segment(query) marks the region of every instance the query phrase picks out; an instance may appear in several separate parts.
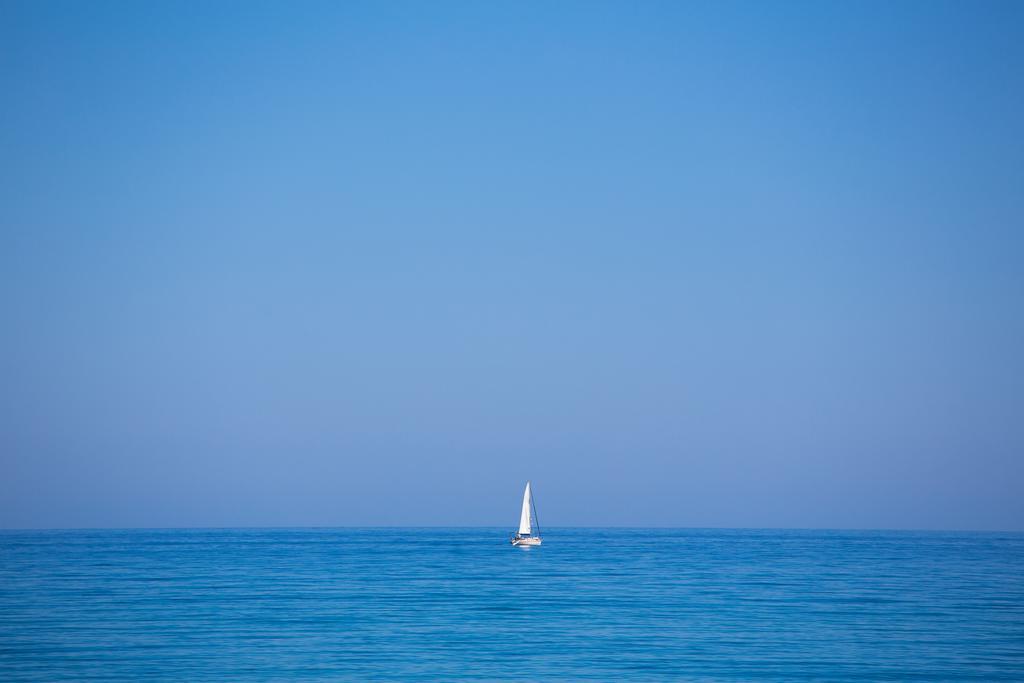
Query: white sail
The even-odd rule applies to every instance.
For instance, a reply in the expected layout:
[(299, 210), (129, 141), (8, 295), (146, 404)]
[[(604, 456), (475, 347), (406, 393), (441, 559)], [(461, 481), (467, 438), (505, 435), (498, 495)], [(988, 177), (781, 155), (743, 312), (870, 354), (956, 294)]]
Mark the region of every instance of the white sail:
[(527, 482), (524, 494), (519, 530), (519, 534), (529, 536), (531, 533), (530, 508), (531, 504), (531, 491), (530, 482)]

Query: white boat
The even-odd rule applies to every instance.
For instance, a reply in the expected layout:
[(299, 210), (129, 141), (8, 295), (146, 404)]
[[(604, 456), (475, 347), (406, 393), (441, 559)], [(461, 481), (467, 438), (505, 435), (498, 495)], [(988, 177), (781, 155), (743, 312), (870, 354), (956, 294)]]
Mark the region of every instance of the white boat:
[(524, 493), (519, 529), (510, 539), (512, 546), (539, 546), (542, 542), (538, 520), (531, 490), (531, 485), (528, 480)]

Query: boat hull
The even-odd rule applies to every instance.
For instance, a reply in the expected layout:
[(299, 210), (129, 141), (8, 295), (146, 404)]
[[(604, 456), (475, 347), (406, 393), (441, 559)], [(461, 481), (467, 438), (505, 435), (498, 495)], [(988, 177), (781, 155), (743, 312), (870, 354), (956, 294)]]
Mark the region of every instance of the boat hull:
[(531, 538), (512, 538), (510, 543), (514, 546), (540, 546), (542, 542), (540, 538), (529, 537)]

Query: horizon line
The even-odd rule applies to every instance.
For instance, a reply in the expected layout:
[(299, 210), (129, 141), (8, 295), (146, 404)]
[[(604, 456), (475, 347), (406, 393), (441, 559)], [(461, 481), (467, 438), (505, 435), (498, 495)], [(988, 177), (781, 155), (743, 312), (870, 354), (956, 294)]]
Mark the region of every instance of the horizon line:
[[(46, 532), (97, 531), (180, 531), (193, 530), (204, 531), (247, 530), (286, 530), (379, 529), (505, 529), (509, 525), (257, 525), (225, 526), (94, 526), (72, 527), (0, 527), (0, 533), (11, 532)], [(549, 530), (568, 529), (656, 530), (719, 531), (779, 531), (830, 532), (877, 532), (932, 533), (1024, 534), (1024, 529), (966, 529), (874, 527), (731, 527), (727, 526), (609, 525), (563, 525), (544, 527)]]

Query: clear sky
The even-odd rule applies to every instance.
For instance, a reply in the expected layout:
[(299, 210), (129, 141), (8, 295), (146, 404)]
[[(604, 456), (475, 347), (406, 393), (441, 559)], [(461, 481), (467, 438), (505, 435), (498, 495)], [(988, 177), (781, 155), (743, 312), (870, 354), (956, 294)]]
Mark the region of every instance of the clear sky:
[(1024, 529), (1024, 2), (278, 2), (4, 2), (0, 10), (0, 527), (310, 525), (515, 525), (523, 483), (532, 478), (545, 525), (617, 525)]

